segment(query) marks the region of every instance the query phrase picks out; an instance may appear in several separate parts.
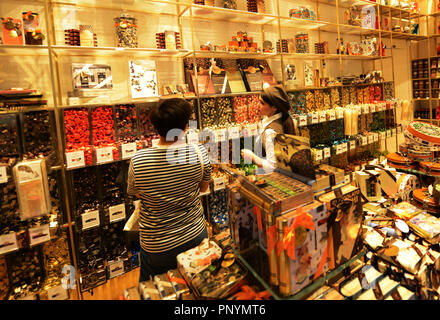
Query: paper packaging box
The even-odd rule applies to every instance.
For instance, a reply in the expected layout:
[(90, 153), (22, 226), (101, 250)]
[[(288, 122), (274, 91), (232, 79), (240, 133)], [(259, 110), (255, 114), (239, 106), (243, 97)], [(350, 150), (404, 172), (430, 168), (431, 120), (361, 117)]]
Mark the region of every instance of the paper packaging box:
[(192, 70), (187, 72), (190, 81), (186, 81), (190, 86), (191, 91), (200, 94), (200, 95), (215, 94), (215, 92), (212, 80), (207, 69), (200, 72), (198, 72), (197, 76), (198, 78), (196, 83), (195, 72)]
[(247, 249), (251, 246), (251, 243), (258, 240), (258, 228), (256, 216), (253, 212), (254, 205), (240, 194), (236, 185), (231, 184), (227, 186), (228, 207), (231, 237), (238, 250), (241, 251)]
[(168, 270), (167, 275), (168, 279), (172, 285), (175, 292), (177, 296), (177, 299), (185, 299), (185, 296), (189, 295), (190, 293), (189, 287), (184, 279), (181, 275), (178, 269)]
[(177, 299), (177, 295), (171, 283), (168, 279), (168, 277), (166, 273), (158, 275), (154, 276), (153, 280), (156, 287), (162, 300), (175, 300)]
[(137, 287), (130, 287), (132, 288), (125, 289), (123, 295), (125, 300), (141, 300), (141, 296)]
[(140, 282), (138, 286), (138, 290), (141, 296), (142, 300), (161, 300), (161, 297), (158, 291), (156, 286), (152, 280), (148, 280), (150, 281)]
[[(328, 271), (325, 252), (327, 247), (327, 212), (326, 205), (318, 201), (302, 207), (303, 212), (310, 214), (313, 220), (314, 230), (310, 230), (302, 226), (295, 228), (295, 260), (288, 256), (286, 250), (282, 250), (278, 256), (279, 276), (279, 283), (280, 295), (287, 296), (294, 294), (312, 282), (316, 273), (320, 275)], [(297, 210), (291, 212), (276, 218), (277, 235), (277, 239), (282, 242), (286, 232), (298, 216)], [(319, 266), (321, 268), (318, 272)]]
[(345, 176), (344, 178), (345, 170), (324, 164), (321, 164), (317, 171), (315, 184), (314, 182), (313, 186), (313, 190), (317, 191), (331, 187), (345, 182)]
[(2, 28), (3, 40), (3, 44), (12, 45), (23, 45), (23, 29), (22, 20), (20, 19), (12, 19), (2, 18)]
[(355, 171), (356, 183), (358, 187), (359, 187), (363, 197), (369, 201), (376, 201), (381, 199), (381, 190), (379, 182), (379, 178), (380, 174), (378, 171), (372, 170), (366, 170), (362, 171)]
[(183, 276), (187, 283), (190, 283), (190, 279), (192, 279), (193, 275), (200, 272), (209, 266), (211, 263), (213, 261), (220, 258), (222, 254), (222, 249), (213, 241), (207, 239), (209, 238), (205, 238), (200, 245), (196, 247), (177, 255), (177, 262), (178, 268), (182, 276)]
[(362, 223), (364, 218), (359, 188), (351, 185), (346, 185), (341, 188), (325, 194), (319, 197), (319, 201), (327, 204), (328, 216), (328, 222), (327, 222), (329, 241), (328, 253), (329, 259), (329, 269), (332, 270), (350, 259), (361, 251), (363, 247), (363, 243), (361, 235), (362, 231)]

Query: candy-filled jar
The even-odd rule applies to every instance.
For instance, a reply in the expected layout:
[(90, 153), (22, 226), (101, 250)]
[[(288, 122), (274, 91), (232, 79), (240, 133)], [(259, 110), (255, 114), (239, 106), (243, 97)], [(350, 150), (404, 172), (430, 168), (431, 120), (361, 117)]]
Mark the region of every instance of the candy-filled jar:
[(137, 48), (138, 46), (137, 29), (138, 27), (136, 23), (137, 19), (127, 14), (121, 14), (121, 16), (114, 18), (115, 26), (116, 30), (116, 41), (118, 47), (126, 47)]

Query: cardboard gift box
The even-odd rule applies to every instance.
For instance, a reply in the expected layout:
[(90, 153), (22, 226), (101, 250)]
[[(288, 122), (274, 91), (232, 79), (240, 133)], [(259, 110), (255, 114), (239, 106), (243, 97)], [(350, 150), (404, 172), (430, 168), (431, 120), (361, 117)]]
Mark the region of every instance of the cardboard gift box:
[(365, 170), (361, 171), (356, 171), (355, 174), (356, 179), (356, 183), (360, 190), (364, 198), (370, 201), (375, 201), (379, 200), (382, 196), (382, 191), (380, 187), (379, 180), (380, 172), (373, 170)]
[[(286, 296), (292, 295), (308, 285), (315, 279), (327, 271), (327, 212), (326, 205), (315, 200), (313, 203), (299, 208), (292, 212), (283, 215), (276, 218), (277, 238), (278, 241), (276, 245), (268, 245), (268, 250), (277, 250), (279, 273), (279, 290), (281, 295)], [(268, 238), (272, 238), (269, 234)]]
[(328, 222), (327, 222), (329, 238), (329, 246), (328, 250), (329, 262), (329, 269), (331, 270), (346, 262), (361, 251), (363, 248), (362, 235), (362, 225), (364, 217), (362, 207), (360, 189), (351, 185), (347, 185), (333, 191), (320, 196), (319, 201), (326, 203), (328, 212)]
[(321, 164), (317, 170), (315, 183), (313, 185), (313, 190), (317, 191), (329, 188), (339, 184), (345, 182), (345, 170), (338, 168), (325, 164)]

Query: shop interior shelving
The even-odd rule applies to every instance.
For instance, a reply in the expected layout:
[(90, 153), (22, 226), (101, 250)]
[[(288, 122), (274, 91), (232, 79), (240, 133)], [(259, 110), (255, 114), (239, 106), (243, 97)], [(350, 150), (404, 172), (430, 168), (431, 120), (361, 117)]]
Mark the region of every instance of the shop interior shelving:
[[(315, 11), (316, 20), (288, 18), (288, 9), (297, 4), (286, 0), (266, 0), (266, 13), (247, 12), (245, 0), (239, 0), (238, 10), (192, 4), (191, 0), (153, 0), (149, 1), (133, 0), (104, 1), (84, 0), (28, 0), (24, 1), (3, 0), (0, 6), (0, 16), (20, 16), (21, 12), (30, 10), (40, 13), (43, 33), (47, 36), (41, 46), (0, 45), (0, 56), (6, 58), (12, 69), (24, 64), (27, 70), (18, 70), (17, 77), (23, 72), (40, 74), (45, 83), (36, 88), (44, 92), (49, 105), (41, 109), (53, 110), (56, 117), (55, 133), (58, 138), (57, 151), (62, 162), (57, 168), (61, 173), (64, 191), (68, 189), (68, 177), (63, 140), (64, 125), (62, 120), (63, 109), (78, 106), (97, 106), (105, 104), (130, 103), (141, 103), (158, 101), (159, 97), (150, 99), (132, 99), (129, 95), (127, 62), (131, 59), (152, 59), (157, 62), (158, 82), (165, 84), (169, 81), (184, 83), (183, 59), (210, 58), (222, 58), (233, 59), (248, 58), (268, 60), (278, 82), (289, 90), (320, 89), (305, 86), (302, 79), (293, 85), (287, 81), (284, 70), (287, 64), (294, 62), (301, 63), (305, 60), (314, 61), (319, 64), (320, 75), (335, 78), (347, 75), (347, 66), (354, 66), (358, 73), (379, 70), (387, 71), (385, 81), (395, 85), (394, 55), (393, 50), (394, 41), (404, 41), (409, 45), (436, 37), (419, 29), (419, 35), (385, 29), (369, 29), (346, 24), (344, 20), (344, 11), (352, 5), (375, 7), (379, 17), (385, 17), (401, 26), (416, 22), (421, 26), (440, 14), (425, 15), (408, 10), (365, 0), (306, 0), (303, 4)], [(76, 104), (70, 104), (67, 99), (71, 85), (69, 67), (71, 62), (108, 62), (112, 64), (117, 93), (106, 100), (97, 101), (82, 99)], [(269, 53), (216, 52), (199, 50), (206, 41), (225, 43), (238, 31), (250, 31), (261, 47), (264, 40), (271, 40), (274, 50)], [(330, 54), (314, 54), (312, 45), (309, 54), (276, 52), (276, 42), (281, 39), (292, 38), (296, 32), (310, 32), (315, 40), (329, 42)], [(121, 48), (115, 46), (113, 18), (123, 13), (142, 17), (139, 21), (139, 48)], [(338, 54), (335, 47), (341, 39), (355, 41), (374, 36), (386, 45), (385, 56), (361, 56)], [(98, 36), (98, 47), (73, 47), (64, 44), (64, 29), (80, 24), (92, 24)], [(172, 29), (181, 33), (183, 50), (156, 49), (154, 34), (165, 29)], [(66, 196), (65, 203), (67, 220), (65, 225), (69, 232), (71, 246), (75, 243), (73, 238), (72, 199)], [(223, 95), (196, 95), (187, 99), (196, 99), (199, 107), (201, 98), (253, 94), (257, 91)], [(4, 76), (0, 85), (7, 87), (17, 87), (17, 81), (11, 83)], [(75, 250), (72, 250), (72, 264), (77, 267)], [(82, 294), (77, 290), (77, 298), (82, 299)], [(45, 58), (44, 65), (38, 62)], [(1, 113), (17, 112), (13, 110)], [(200, 113), (198, 119), (201, 128)], [(81, 286), (77, 277), (77, 285)]]

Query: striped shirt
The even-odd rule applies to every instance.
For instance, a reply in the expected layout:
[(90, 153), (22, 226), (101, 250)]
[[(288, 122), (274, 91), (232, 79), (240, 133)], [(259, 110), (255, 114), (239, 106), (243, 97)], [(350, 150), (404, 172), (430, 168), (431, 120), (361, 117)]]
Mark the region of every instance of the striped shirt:
[(194, 145), (183, 144), (178, 146), (159, 146), (141, 150), (136, 153), (131, 160), (128, 175), (128, 187), (127, 192), (132, 195), (139, 194), (141, 201), (139, 230), (141, 248), (148, 252), (158, 253), (170, 250), (191, 240), (200, 235), (205, 230), (205, 224), (202, 204), (199, 196), (200, 190), (199, 184), (202, 180), (210, 182), (212, 170), (206, 149), (201, 144), (199, 147), (204, 165), (202, 177), (202, 167)]

